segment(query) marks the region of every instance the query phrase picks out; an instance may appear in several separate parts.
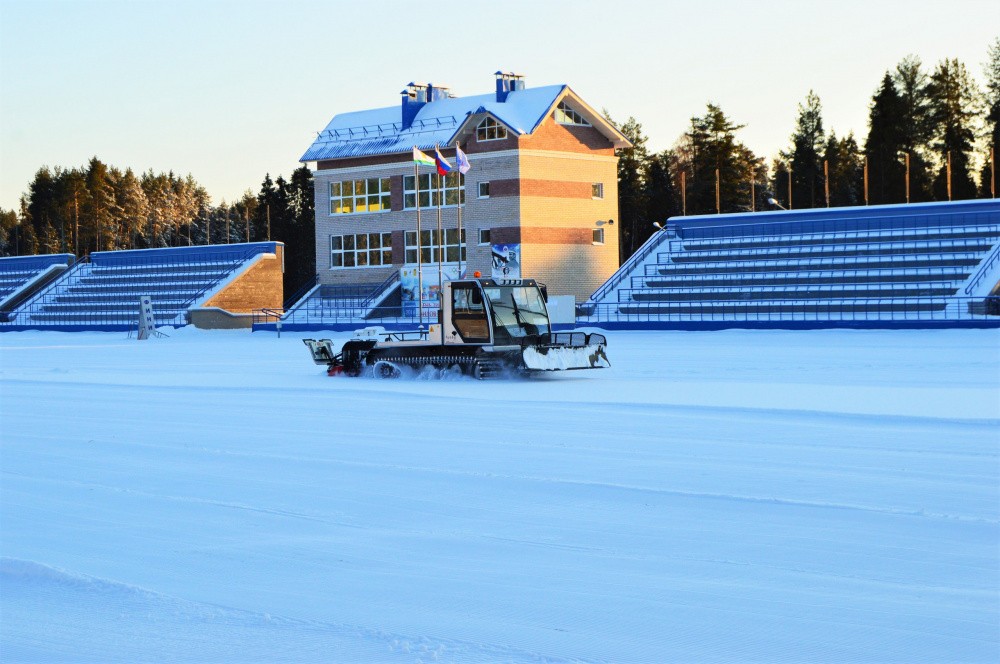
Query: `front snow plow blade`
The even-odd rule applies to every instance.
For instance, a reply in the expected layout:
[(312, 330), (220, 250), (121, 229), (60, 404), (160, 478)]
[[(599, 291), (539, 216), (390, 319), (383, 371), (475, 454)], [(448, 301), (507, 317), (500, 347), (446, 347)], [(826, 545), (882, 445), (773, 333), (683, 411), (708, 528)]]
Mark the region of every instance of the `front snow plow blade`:
[(530, 371), (556, 371), (582, 369), (607, 368), (611, 366), (606, 353), (606, 339), (603, 334), (578, 332), (565, 332), (543, 335), (538, 342), (524, 347), (522, 357), (525, 367)]

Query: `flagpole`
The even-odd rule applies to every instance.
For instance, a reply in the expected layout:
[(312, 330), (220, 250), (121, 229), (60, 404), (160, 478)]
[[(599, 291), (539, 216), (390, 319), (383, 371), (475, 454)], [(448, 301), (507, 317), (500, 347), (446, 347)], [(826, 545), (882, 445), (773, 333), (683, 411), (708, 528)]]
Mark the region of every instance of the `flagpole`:
[[(416, 297), (418, 313), (418, 320), (422, 323), (423, 318), (422, 311), (422, 289), (421, 240), (421, 223), (419, 195), (419, 181), (418, 164), (414, 159), (414, 174), (415, 198), (417, 214), (416, 219), (416, 241), (417, 261), (418, 283), (418, 291)], [(416, 150), (416, 145), (413, 149)]]
[[(437, 215), (438, 245), (438, 261), (439, 283), (439, 301), (440, 301), (443, 285), (443, 269), (442, 256), (443, 248), (442, 225), (442, 202), (443, 194), (442, 177), (439, 171), (437, 177), (439, 192), (438, 198)], [(437, 150), (437, 146), (434, 148)]]
[(464, 189), (464, 185), (463, 181), (464, 175), (461, 170), (461, 166), (458, 162), (458, 151), (460, 148), (456, 140), (456, 165), (458, 172), (457, 180), (458, 194), (457, 226), (458, 244), (458, 277), (462, 279), (462, 254), (465, 247), (465, 243), (462, 234), (462, 204)]
[(462, 231), (462, 214), (463, 200), (465, 191), (464, 180), (464, 176), (471, 168), (466, 155), (461, 149), (458, 141), (456, 139), (455, 150), (456, 168), (458, 172), (458, 220), (457, 224), (458, 228), (459, 248), (459, 275), (462, 276), (462, 254), (465, 248), (466, 244)]

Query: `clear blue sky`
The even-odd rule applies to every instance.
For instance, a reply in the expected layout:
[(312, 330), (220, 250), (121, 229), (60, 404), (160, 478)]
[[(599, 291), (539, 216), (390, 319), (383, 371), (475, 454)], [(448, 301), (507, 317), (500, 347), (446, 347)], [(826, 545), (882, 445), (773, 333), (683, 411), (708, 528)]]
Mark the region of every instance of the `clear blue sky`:
[(350, 2), (181, 0), (121, 1), (0, 0), (0, 207), (14, 209), (39, 166), (81, 167), (93, 155), (117, 167), (192, 174), (218, 203), (258, 189), (265, 173), (289, 175), (317, 132), (337, 113), (399, 104), (399, 91), (411, 80), (449, 85), (457, 96), (492, 91), (494, 70), (524, 73), (528, 86), (566, 83), (597, 109), (607, 108), (617, 121), (633, 116), (641, 122), (654, 150), (668, 149), (711, 100), (733, 120), (747, 125), (739, 137), (758, 154), (770, 157), (787, 146), (799, 104), (812, 88), (821, 97), (826, 128), (865, 137), (868, 104), (884, 72), (908, 54), (918, 55), (929, 68), (945, 57), (959, 57), (980, 81), (989, 46), (1000, 33), (1000, 3), (995, 0), (840, 0), (822, 3), (803, 0), (686, 2), (629, 0), (381, 1)]

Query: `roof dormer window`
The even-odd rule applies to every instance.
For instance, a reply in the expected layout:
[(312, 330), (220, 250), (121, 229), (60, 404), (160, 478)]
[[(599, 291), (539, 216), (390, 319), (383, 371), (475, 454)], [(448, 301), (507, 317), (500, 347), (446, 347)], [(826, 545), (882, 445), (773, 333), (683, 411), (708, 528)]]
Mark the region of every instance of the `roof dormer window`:
[(507, 131), (506, 127), (499, 123), (492, 117), (486, 117), (477, 127), (477, 141), (503, 140), (507, 138)]
[(576, 111), (571, 108), (564, 102), (560, 102), (555, 111), (555, 119), (558, 124), (566, 125), (583, 126), (588, 127), (592, 125)]

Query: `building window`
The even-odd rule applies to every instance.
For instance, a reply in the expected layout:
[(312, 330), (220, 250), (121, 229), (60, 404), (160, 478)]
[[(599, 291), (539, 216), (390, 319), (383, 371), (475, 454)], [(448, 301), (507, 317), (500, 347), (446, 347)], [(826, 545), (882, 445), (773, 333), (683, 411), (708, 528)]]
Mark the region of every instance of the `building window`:
[(588, 127), (592, 125), (577, 112), (571, 108), (564, 102), (560, 102), (555, 111), (555, 119), (557, 123), (564, 125), (586, 126)]
[(392, 265), (391, 233), (369, 233), (367, 234), (341, 235), (331, 236), (331, 269)]
[(486, 117), (477, 127), (477, 141), (503, 140), (507, 138), (507, 129), (491, 117)]
[(478, 186), (478, 198), (489, 198), (490, 194), (490, 182), (480, 182)]
[(490, 237), (490, 229), (479, 229), (478, 234), (478, 243), (480, 246), (489, 245), (491, 244)]
[[(465, 229), (462, 230), (460, 242), (458, 230), (453, 228), (444, 230), (443, 263), (458, 263), (460, 256), (463, 263), (466, 259), (465, 242)], [(437, 263), (440, 246), (437, 229), (431, 230), (421, 230), (421, 263), (426, 264)], [(405, 262), (410, 265), (417, 264), (416, 231), (406, 231), (405, 236)]]
[(604, 199), (604, 194), (603, 183), (592, 183), (592, 198), (597, 199)]
[(390, 178), (367, 178), (369, 179), (349, 180), (330, 183), (330, 214), (342, 214), (365, 213), (387, 211), (391, 209)]
[(599, 228), (597, 229), (593, 229), (593, 245), (603, 245), (605, 242), (605, 233), (603, 228)]
[[(465, 202), (465, 176), (457, 173), (451, 173), (441, 178), (444, 192), (443, 207), (454, 206)], [(438, 185), (438, 176), (434, 174), (423, 174), (419, 176), (420, 185), (419, 198), (420, 208), (437, 207), (441, 190)], [(416, 192), (414, 188), (414, 176), (404, 176), (403, 180), (404, 198), (404, 209), (416, 209)]]

